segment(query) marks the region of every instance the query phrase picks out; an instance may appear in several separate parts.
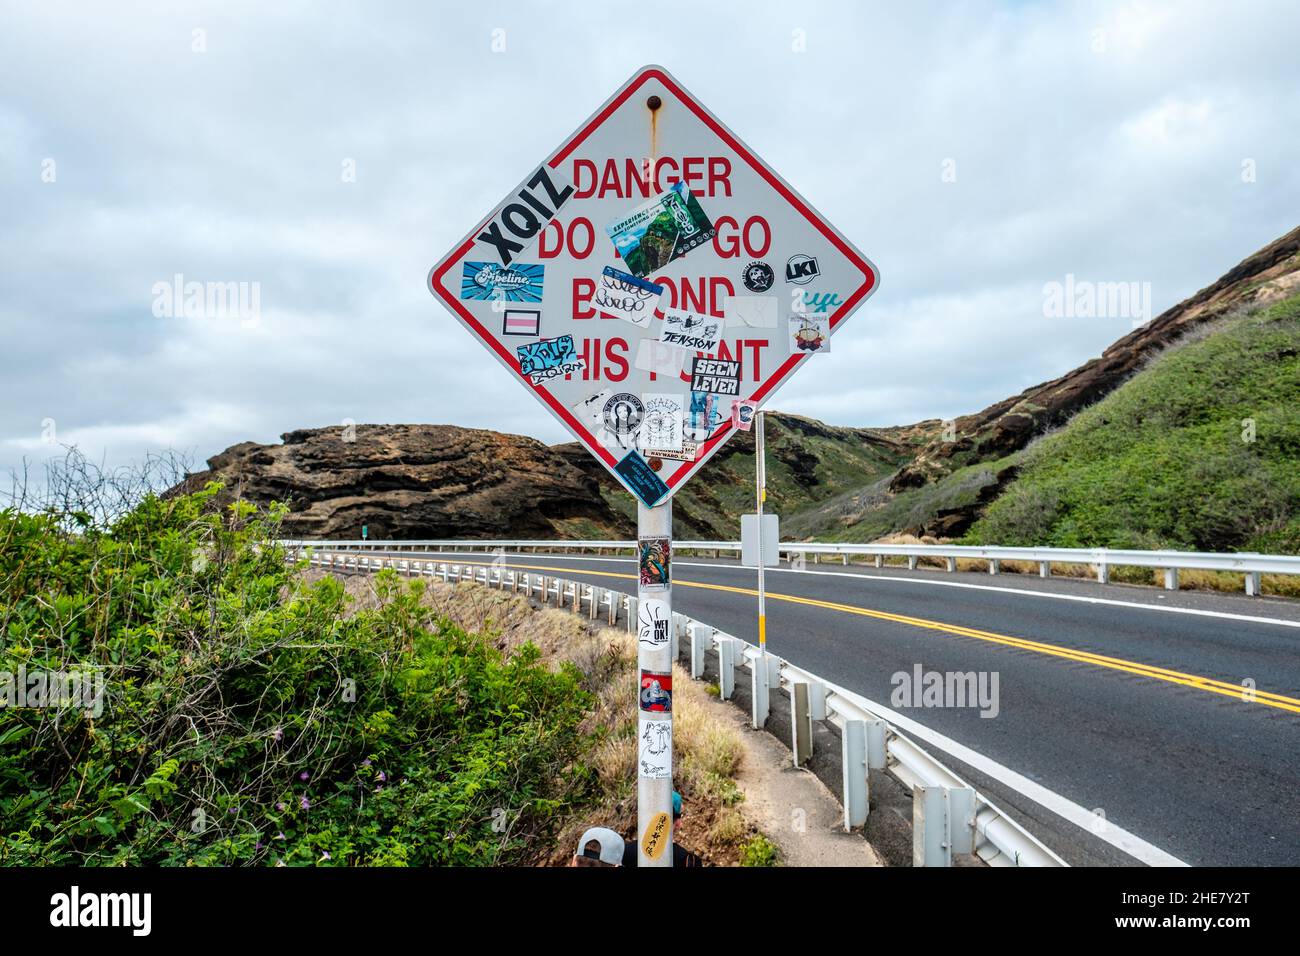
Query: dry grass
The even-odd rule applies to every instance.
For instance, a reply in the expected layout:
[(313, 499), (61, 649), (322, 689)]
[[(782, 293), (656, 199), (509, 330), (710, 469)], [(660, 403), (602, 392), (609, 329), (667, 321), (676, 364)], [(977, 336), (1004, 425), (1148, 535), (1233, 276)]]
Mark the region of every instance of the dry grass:
[[(1179, 589), (1244, 593), (1243, 575), (1239, 573), (1193, 570), (1179, 571)], [(1119, 583), (1163, 587), (1163, 574), (1160, 569), (1115, 565), (1110, 565), (1111, 580)], [(1266, 595), (1300, 598), (1300, 575), (1261, 575), (1261, 592)], [(1088, 564), (1068, 564), (1053, 563), (1050, 570), (1053, 577), (1096, 578), (1096, 568)], [(926, 536), (921, 538), (905, 534), (892, 534), (871, 542), (877, 544), (942, 545), (954, 542)], [(1005, 560), (999, 565), (1002, 573), (1038, 575), (1038, 562)], [(957, 570), (986, 572), (989, 564), (984, 559), (957, 559)], [(946, 569), (946, 560), (937, 558), (921, 558), (917, 567)], [(907, 566), (906, 557), (885, 557), (884, 566)]]
[[(608, 826), (631, 840), (636, 832), (636, 742), (637, 704), (636, 641), (623, 630), (599, 625), (569, 611), (535, 606), (524, 596), (467, 582), (451, 584), (426, 579), (425, 602), (465, 630), (487, 635), (500, 650), (509, 651), (531, 640), (551, 667), (571, 661), (584, 676), (584, 686), (597, 700), (582, 728), (594, 741), (585, 763), (596, 774), (598, 795), (594, 802), (558, 827), (554, 848), (539, 854), (536, 863), (566, 866), (581, 833), (590, 826)], [(738, 865), (741, 846), (757, 832), (736, 805), (743, 798), (733, 779), (745, 751), (737, 729), (718, 720), (703, 706), (708, 690), (674, 665), (674, 761), (676, 785), (683, 798), (684, 812), (678, 840), (712, 865)], [(377, 600), (372, 576), (352, 575), (341, 578), (356, 607), (372, 606)], [(308, 578), (320, 577), (323, 572), (308, 571)]]

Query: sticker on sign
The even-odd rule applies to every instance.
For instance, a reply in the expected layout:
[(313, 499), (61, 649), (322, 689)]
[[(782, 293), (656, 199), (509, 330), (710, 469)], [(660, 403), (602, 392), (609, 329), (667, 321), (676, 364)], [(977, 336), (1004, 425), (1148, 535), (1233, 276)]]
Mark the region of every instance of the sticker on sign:
[[(429, 272), (429, 289), (473, 335), (619, 482), (649, 507), (664, 501), (703, 465), (742, 424), (730, 413), (735, 400), (760, 408), (800, 366), (829, 350), (830, 338), (879, 285), (876, 267), (662, 67), (646, 66), (637, 72), (547, 158), (524, 170), (524, 179)], [(827, 303), (812, 321), (795, 310), (804, 302)]]

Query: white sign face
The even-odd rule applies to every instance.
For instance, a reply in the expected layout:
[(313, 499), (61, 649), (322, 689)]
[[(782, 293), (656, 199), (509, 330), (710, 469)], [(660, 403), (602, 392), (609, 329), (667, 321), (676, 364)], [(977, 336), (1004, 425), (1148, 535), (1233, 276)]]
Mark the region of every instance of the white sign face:
[[(879, 285), (875, 267), (665, 70), (649, 65), (638, 72), (546, 160), (529, 169), (523, 181), (429, 273), (429, 288), (471, 332), (624, 486), (649, 506), (664, 501), (734, 433), (732, 403), (738, 400), (760, 407), (798, 367), (829, 348), (829, 338)], [(790, 319), (823, 318), (808, 331)]]

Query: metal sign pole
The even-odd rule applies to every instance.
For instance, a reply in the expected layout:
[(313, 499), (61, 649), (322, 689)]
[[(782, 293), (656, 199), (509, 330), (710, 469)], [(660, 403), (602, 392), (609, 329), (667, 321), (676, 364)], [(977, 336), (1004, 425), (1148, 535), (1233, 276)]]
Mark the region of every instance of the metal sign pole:
[(673, 716), (671, 706), (672, 644), (671, 559), (672, 499), (651, 508), (638, 502), (638, 712), (638, 866), (671, 867), (673, 863), (672, 834), (672, 744)]
[(761, 410), (756, 413), (756, 493), (757, 503), (759, 551), (758, 568), (758, 628), (760, 652), (765, 658), (766, 646), (765, 580), (765, 562), (766, 550), (763, 538), (763, 508), (766, 495), (765, 473), (764, 414)]

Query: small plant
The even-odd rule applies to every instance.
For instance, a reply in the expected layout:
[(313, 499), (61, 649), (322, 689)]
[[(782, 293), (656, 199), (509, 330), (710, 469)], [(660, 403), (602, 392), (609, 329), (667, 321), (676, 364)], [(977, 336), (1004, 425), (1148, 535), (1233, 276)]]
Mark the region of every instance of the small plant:
[(740, 853), (740, 866), (745, 867), (776, 867), (779, 853), (778, 847), (762, 834), (757, 834), (742, 846)]

